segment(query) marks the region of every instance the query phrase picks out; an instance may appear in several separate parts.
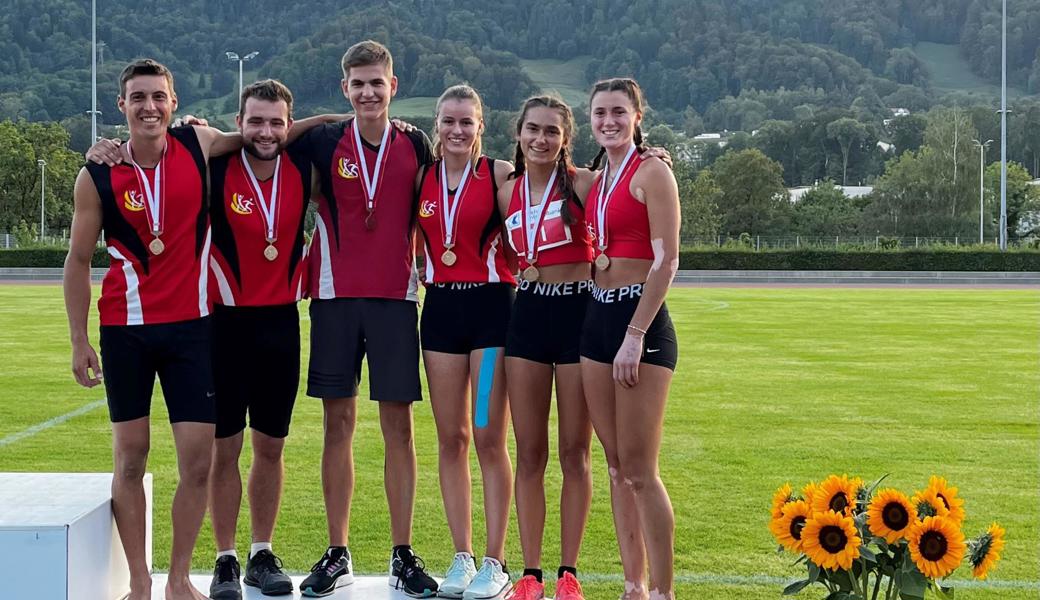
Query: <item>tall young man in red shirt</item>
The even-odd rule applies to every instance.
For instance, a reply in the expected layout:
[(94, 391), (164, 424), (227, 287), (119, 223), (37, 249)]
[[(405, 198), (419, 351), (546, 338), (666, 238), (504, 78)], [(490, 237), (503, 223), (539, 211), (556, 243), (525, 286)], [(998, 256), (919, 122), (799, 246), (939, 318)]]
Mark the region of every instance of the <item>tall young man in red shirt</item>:
[(389, 507), (393, 548), (389, 568), (390, 585), (414, 597), (428, 597), (437, 593), (437, 583), (425, 573), (422, 561), (411, 551), (411, 529), (416, 483), (416, 458), (413, 440), (411, 403), (422, 399), (418, 369), (417, 294), (413, 241), (415, 206), (414, 184), (421, 166), (430, 160), (429, 140), (420, 132), (399, 133), (388, 120), (389, 104), (397, 89), (390, 52), (381, 44), (369, 40), (352, 46), (342, 58), (342, 91), (354, 108), (356, 118), (310, 130), (303, 139), (318, 176), (313, 192), (318, 202), (318, 217), (309, 260), (311, 335), (308, 395), (323, 399), (325, 427), (322, 473), (330, 546), (301, 586), (304, 595), (323, 596), (353, 581), (348, 541), (349, 517), (354, 478), (352, 448), (362, 359), (367, 356), (372, 400), (379, 402), (380, 423), (386, 449), (384, 481)]
[(86, 331), (91, 292), (89, 264), (99, 235), (103, 232), (111, 260), (99, 301), (101, 358), (106, 370), (104, 380), (113, 432), (114, 477), (112, 487), (113, 511), (130, 570), (130, 600), (150, 600), (151, 582), (145, 547), (146, 507), (142, 480), (149, 452), (151, 398), (156, 374), (163, 389), (175, 442), (180, 476), (172, 507), (173, 535), (169, 576), (165, 591), (167, 600), (202, 600), (206, 597), (192, 587), (188, 578), (192, 551), (206, 507), (206, 490), (214, 432), (215, 411), (210, 359), (210, 304), (207, 281), (211, 238), (206, 193), (206, 161), (210, 155), (226, 152), (240, 144), (237, 136), (227, 136), (214, 129), (190, 126), (167, 129), (177, 104), (172, 75), (165, 66), (146, 58), (129, 64), (121, 73), (118, 106), (125, 115), (130, 132), (128, 165), (87, 164), (76, 178), (70, 251), (65, 262), (64, 289), (73, 350), (72, 369), (77, 382), (88, 388), (102, 383), (102, 370)]

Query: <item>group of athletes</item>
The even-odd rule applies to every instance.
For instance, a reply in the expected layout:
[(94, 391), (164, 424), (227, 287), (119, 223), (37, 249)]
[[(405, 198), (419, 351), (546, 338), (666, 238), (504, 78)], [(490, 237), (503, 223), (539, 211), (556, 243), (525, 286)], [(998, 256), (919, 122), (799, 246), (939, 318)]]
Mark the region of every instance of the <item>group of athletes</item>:
[[(555, 383), (563, 487), (560, 502), (561, 560), (554, 589), (556, 600), (582, 600), (577, 565), (592, 495), (590, 448), (593, 429), (604, 447), (627, 600), (673, 599), (674, 517), (658, 468), (664, 411), (677, 356), (676, 336), (663, 301), (678, 265), (679, 200), (666, 152), (644, 148), (640, 126), (645, 100), (632, 79), (601, 80), (591, 91), (590, 118), (600, 152), (590, 169), (574, 166), (569, 155), (576, 126), (570, 107), (554, 96), (532, 96), (518, 112), (514, 164), (482, 155), (483, 109), (479, 94), (466, 84), (449, 87), (436, 103), (435, 144), (408, 125), (389, 122), (388, 107), (397, 89), (390, 52), (376, 41), (353, 45), (342, 58), (342, 88), (354, 115), (326, 115), (293, 121), (291, 91), (274, 79), (257, 82), (243, 89), (235, 133), (225, 133), (201, 123), (170, 127), (177, 104), (172, 74), (155, 60), (136, 60), (121, 72), (118, 102), (131, 132), (125, 145), (103, 140), (92, 148), (76, 182), (71, 245), (63, 276), (75, 378), (83, 386), (105, 385), (113, 432), (113, 511), (130, 568), (132, 600), (151, 599), (151, 579), (146, 557), (144, 475), (148, 455), (150, 402), (156, 375), (162, 386), (175, 441), (179, 479), (172, 506), (173, 537), (166, 599), (203, 600), (189, 582), (190, 557), (208, 505), (218, 551), (209, 596), (221, 600), (239, 600), (242, 581), (272, 596), (294, 589), (271, 545), (283, 483), (283, 452), (300, 377), (299, 299), (310, 297), (311, 345), (306, 394), (323, 400), (325, 437), (320, 468), (330, 544), (300, 586), (304, 596), (325, 596), (354, 581), (348, 538), (354, 471), (352, 447), (362, 360), (367, 358), (371, 399), (377, 401), (385, 448), (384, 481), (391, 526), (389, 585), (413, 597), (540, 599), (547, 593), (541, 568), (550, 407)], [(439, 585), (410, 546), (417, 473), (411, 405), (422, 398), (419, 370), (420, 347), (438, 436), (441, 492), (455, 553)], [(248, 415), (253, 452), (248, 488), (252, 540), (243, 575), (234, 540), (243, 487), (238, 465)], [(102, 233), (111, 259), (99, 300), (101, 362), (89, 341), (90, 259)], [(475, 445), (483, 481), (487, 545), (478, 563), (473, 550), (469, 445)], [(505, 565), (505, 539), (514, 489), (524, 569), (514, 583)], [(317, 203), (316, 226), (308, 246), (303, 228), (308, 202)], [(510, 420), (516, 440), (516, 479), (506, 443)], [(427, 288), (420, 322), (418, 308), (420, 280)]]

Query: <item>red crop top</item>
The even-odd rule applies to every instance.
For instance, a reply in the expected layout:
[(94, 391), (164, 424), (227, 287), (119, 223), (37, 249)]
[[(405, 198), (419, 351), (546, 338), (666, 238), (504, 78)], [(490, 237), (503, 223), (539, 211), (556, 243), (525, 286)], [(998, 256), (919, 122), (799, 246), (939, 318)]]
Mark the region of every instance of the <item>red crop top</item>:
[[(588, 219), (589, 232), (592, 237), (596, 256), (602, 253), (611, 258), (632, 258), (653, 260), (654, 256), (650, 240), (649, 220), (646, 205), (635, 198), (630, 189), (632, 180), (643, 161), (636, 150), (627, 163), (622, 165), (621, 172), (616, 176), (617, 182), (611, 191), (602, 189), (602, 180), (606, 172), (606, 167), (595, 179), (585, 202)], [(606, 207), (601, 206), (605, 199), (600, 196), (606, 197)]]
[(528, 219), (537, 219), (542, 205), (530, 206), (525, 210), (521, 210), (522, 203), (530, 201), (524, 196), (524, 175), (515, 181), (505, 222), (509, 241), (518, 256), (520, 271), (524, 270), (533, 263), (540, 267), (562, 264), (579, 263), (588, 263), (592, 261), (592, 242), (585, 218), (585, 212), (577, 198), (573, 196), (568, 200), (570, 213), (574, 220), (569, 226), (563, 221), (562, 208), (565, 200), (561, 198), (557, 189), (549, 198), (542, 222), (536, 237), (538, 241), (534, 261), (528, 261), (527, 256), (525, 213)]

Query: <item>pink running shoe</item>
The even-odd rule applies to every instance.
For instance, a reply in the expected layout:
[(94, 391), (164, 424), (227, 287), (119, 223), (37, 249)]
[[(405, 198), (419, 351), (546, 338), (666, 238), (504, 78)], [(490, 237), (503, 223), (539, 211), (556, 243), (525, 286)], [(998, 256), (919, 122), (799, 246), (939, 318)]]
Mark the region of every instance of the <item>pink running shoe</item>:
[(557, 580), (555, 591), (555, 600), (585, 600), (581, 586), (576, 577), (569, 572), (565, 572), (562, 577)]
[(527, 575), (520, 578), (514, 585), (504, 600), (544, 600), (544, 584), (540, 582), (532, 575)]

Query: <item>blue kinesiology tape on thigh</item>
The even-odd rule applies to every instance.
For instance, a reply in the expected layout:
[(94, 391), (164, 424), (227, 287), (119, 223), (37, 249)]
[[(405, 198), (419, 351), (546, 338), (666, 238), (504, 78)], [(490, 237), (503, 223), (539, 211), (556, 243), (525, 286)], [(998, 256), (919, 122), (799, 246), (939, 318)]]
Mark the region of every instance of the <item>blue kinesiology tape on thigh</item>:
[(498, 352), (498, 348), (484, 348), (478, 377), (477, 394), (474, 421), (475, 427), (484, 428), (488, 426), (489, 416), (489, 402), (495, 374)]

